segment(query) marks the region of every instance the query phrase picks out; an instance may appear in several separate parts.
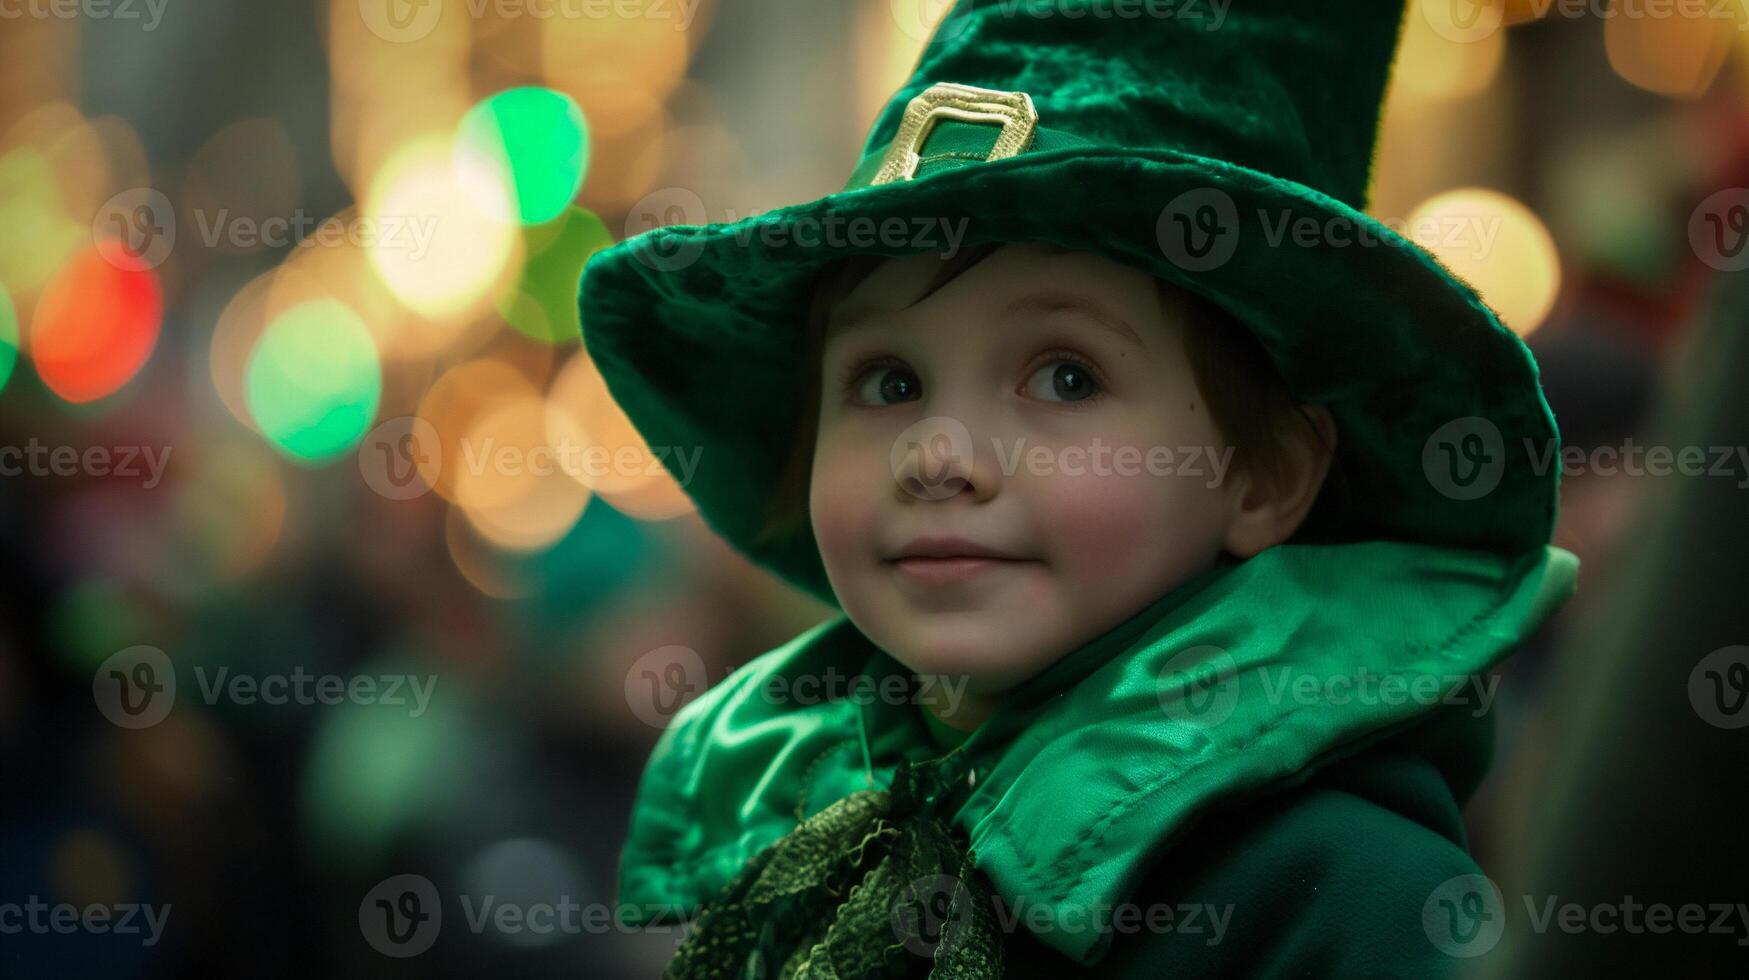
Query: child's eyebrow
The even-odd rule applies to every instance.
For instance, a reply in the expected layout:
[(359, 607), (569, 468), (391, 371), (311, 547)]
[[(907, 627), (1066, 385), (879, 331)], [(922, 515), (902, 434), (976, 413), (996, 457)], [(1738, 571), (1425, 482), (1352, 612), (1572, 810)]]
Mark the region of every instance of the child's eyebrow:
[(1094, 297), (1057, 286), (1045, 286), (1025, 291), (1009, 302), (1001, 311), (1004, 316), (1047, 314), (1065, 309), (1072, 309), (1086, 314), (1096, 324), (1140, 347), (1144, 345), (1139, 335), (1129, 323)]

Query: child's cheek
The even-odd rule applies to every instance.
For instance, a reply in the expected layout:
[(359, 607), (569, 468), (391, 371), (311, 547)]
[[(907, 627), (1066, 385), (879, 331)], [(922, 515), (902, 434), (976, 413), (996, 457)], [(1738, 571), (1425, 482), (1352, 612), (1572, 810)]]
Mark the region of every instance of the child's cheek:
[(1163, 593), (1191, 575), (1219, 550), (1223, 512), (1218, 494), (1193, 479), (1145, 472), (1085, 474), (1040, 479), (1031, 496), (1038, 502), (1033, 524), (1046, 538), (1043, 544), (1065, 586), (1088, 596)]
[(892, 493), (892, 477), (887, 471), (884, 456), (877, 457), (841, 440), (817, 444), (810, 486), (810, 517), (822, 557), (829, 571), (835, 566), (842, 567), (854, 561), (875, 559), (879, 552), (879, 514), (882, 495)]

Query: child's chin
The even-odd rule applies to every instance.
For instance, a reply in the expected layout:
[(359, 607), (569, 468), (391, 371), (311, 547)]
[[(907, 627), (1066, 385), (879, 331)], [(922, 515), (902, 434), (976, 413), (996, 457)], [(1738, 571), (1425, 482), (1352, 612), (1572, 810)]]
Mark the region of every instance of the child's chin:
[(996, 694), (1016, 686), (1047, 666), (1050, 658), (1034, 653), (1006, 631), (994, 629), (969, 637), (944, 636), (941, 630), (924, 631), (899, 638), (891, 652), (896, 659), (918, 674), (937, 675), (965, 685), (966, 692), (972, 694)]

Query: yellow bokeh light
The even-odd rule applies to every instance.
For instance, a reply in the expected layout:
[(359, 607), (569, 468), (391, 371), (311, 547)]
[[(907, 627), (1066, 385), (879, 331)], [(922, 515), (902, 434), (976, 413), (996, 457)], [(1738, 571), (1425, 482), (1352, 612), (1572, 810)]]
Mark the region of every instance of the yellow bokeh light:
[(583, 485), (606, 496), (636, 492), (662, 478), (652, 472), (660, 469), (641, 436), (612, 397), (592, 360), (580, 354), (571, 358), (560, 371), (548, 396), (554, 410), (549, 416), (547, 437), (553, 445), (578, 448), (566, 457), (578, 460), (570, 474)]
[(1405, 234), (1424, 245), (1453, 273), (1469, 283), (1510, 329), (1527, 336), (1539, 326), (1553, 308), (1561, 283), (1559, 256), (1554, 241), (1541, 220), (1527, 207), (1508, 195), (1486, 188), (1462, 188), (1438, 194), (1419, 205), (1406, 221)]
[(482, 594), (491, 598), (504, 599), (520, 598), (531, 593), (536, 583), (534, 576), (509, 557), (489, 546), (478, 537), (460, 508), (452, 507), (447, 510), (444, 529), (446, 549), (454, 566), (466, 581)]
[[(1710, 4), (1699, 10), (1691, 10), (1680, 4), (1656, 17), (1641, 3), (1624, 5), (1617, 2), (1605, 22), (1605, 47), (1611, 67), (1628, 83), (1652, 92), (1677, 97), (1695, 98), (1709, 88), (1720, 70), (1738, 32), (1737, 21), (1744, 16), (1741, 9)], [(1726, 11), (1735, 16), (1719, 16)]]
[(548, 547), (570, 530), (580, 516), (589, 497), (589, 490), (566, 475), (562, 453), (547, 441), (548, 405), (537, 396), (499, 401), (478, 416), (462, 442), (468, 458), (455, 476), (455, 502), (462, 507), (470, 525), (482, 539), (504, 550), (526, 551)]
[(479, 454), (489, 451), (490, 447), (469, 445), (466, 439), (478, 419), (503, 400), (537, 400), (538, 392), (518, 368), (497, 359), (483, 358), (464, 363), (449, 369), (432, 384), (419, 405), (417, 417), (432, 426), (438, 440), (438, 450), (419, 461), (422, 480), (446, 500), (456, 501), (459, 475), (469, 469), (484, 466)]
[(50, 164), (37, 149), (24, 145), (0, 155), (0, 226), (7, 230), (0, 238), (0, 281), (4, 281), (20, 311), (21, 322), (27, 323), (34, 296), (75, 250), (91, 241), (91, 225), (74, 220), (66, 209)]
[(1430, 100), (1458, 99), (1476, 95), (1486, 90), (1498, 76), (1505, 50), (1506, 31), (1497, 29), (1471, 41), (1456, 41), (1441, 35), (1427, 18), (1419, 14), (1412, 2), (1406, 16), (1391, 81), (1393, 96), (1410, 96)]
[[(414, 144), (389, 160), (375, 179), (361, 209), (361, 219), (373, 233), (366, 248), (375, 269), (392, 294), (413, 311), (432, 319), (464, 319), (487, 311), (495, 293), (520, 265), (520, 237), (516, 223), (498, 216), (515, 213), (510, 193), (500, 173), (457, 173), (447, 141), (429, 140)], [(497, 205), (481, 207), (481, 196), (496, 194), (500, 199)]]

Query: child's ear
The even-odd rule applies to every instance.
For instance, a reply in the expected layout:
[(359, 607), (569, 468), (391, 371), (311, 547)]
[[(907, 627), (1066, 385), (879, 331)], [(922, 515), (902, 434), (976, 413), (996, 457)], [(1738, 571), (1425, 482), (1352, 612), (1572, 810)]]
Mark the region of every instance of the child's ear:
[(1236, 468), (1229, 496), (1230, 515), (1224, 549), (1238, 558), (1248, 558), (1291, 537), (1308, 514), (1326, 478), (1336, 445), (1337, 431), (1333, 418), (1323, 405), (1298, 406), (1305, 423), (1291, 426), (1278, 442), (1274, 479), (1254, 468)]

